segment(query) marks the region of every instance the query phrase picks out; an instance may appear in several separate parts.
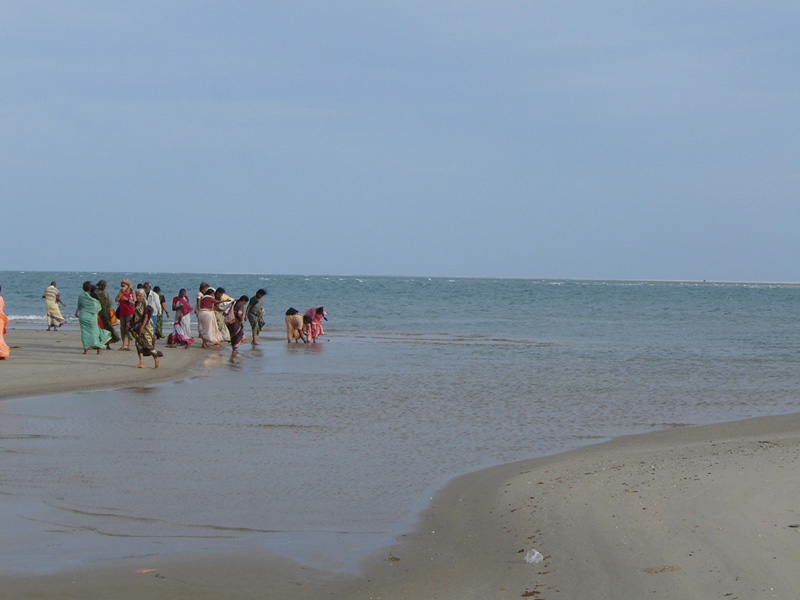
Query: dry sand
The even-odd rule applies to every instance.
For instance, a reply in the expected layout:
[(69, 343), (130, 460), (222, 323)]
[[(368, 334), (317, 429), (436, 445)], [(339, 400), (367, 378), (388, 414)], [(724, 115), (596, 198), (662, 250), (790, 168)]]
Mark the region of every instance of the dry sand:
[[(456, 599), (521, 598), (585, 600), (596, 599), (800, 599), (800, 414), (629, 436), (559, 455), (499, 466), (455, 479), (433, 499), (415, 531), (366, 561), (362, 576), (321, 572), (271, 554), (217, 555), (137, 558), (49, 576), (5, 576), (0, 579), (0, 597), (4, 600), (58, 598), (173, 599), (317, 598), (386, 599)], [(117, 351), (84, 357), (74, 342), (66, 358), (55, 336), (41, 340), (34, 336), (29, 349), (12, 349), (37, 378), (30, 392), (23, 384), (21, 393), (44, 393), (37, 379), (48, 379), (49, 357), (57, 357), (55, 369), (65, 369), (60, 361), (79, 366), (111, 353), (109, 369), (116, 373), (123, 365), (141, 376)], [(116, 383), (106, 370), (96, 365), (83, 378), (82, 388), (129, 384), (128, 374)], [(533, 547), (545, 556), (540, 564), (526, 564), (523, 556)], [(1, 365), (4, 389), (9, 362)]]

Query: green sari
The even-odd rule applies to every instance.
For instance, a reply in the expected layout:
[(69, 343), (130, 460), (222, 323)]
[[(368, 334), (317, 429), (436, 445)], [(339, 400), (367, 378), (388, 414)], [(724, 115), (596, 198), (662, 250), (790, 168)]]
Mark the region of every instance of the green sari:
[(252, 334), (254, 339), (258, 337), (263, 327), (264, 323), (262, 316), (263, 310), (264, 309), (263, 298), (258, 298), (254, 295), (249, 302), (248, 312), (247, 317), (252, 329)]
[(77, 309), (79, 313), (79, 319), (83, 349), (96, 348), (101, 348), (111, 341), (111, 333), (104, 329), (101, 329), (98, 323), (98, 314), (102, 307), (99, 301), (91, 296), (88, 292), (83, 291), (78, 298)]

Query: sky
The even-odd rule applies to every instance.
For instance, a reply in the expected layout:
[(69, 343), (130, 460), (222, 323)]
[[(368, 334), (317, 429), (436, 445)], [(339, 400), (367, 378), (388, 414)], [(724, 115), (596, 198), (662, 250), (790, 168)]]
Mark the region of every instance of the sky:
[(101, 271), (769, 281), (800, 280), (800, 2), (470, 1), (164, 1), (1, 0), (0, 9), (0, 270)]

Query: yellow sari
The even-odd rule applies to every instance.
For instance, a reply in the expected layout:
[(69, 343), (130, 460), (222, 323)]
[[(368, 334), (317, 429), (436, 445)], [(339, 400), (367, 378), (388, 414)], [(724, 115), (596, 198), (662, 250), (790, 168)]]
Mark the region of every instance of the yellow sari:
[(58, 305), (58, 301), (60, 293), (58, 289), (54, 286), (50, 284), (43, 294), (45, 300), (46, 312), (48, 320), (48, 328), (52, 327), (55, 328), (59, 327), (66, 322), (62, 314)]

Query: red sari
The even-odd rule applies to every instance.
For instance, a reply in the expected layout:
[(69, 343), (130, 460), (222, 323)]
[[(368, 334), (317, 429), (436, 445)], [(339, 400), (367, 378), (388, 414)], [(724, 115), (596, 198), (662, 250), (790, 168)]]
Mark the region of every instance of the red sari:
[(194, 339), (191, 333), (191, 316), (193, 309), (187, 297), (181, 296), (177, 296), (173, 298), (172, 304), (175, 317), (173, 331), (168, 337), (168, 344), (172, 346), (182, 346), (187, 347), (193, 343)]

